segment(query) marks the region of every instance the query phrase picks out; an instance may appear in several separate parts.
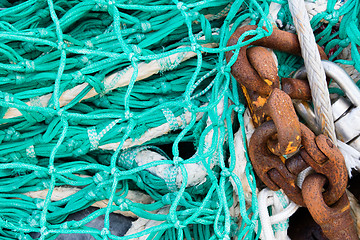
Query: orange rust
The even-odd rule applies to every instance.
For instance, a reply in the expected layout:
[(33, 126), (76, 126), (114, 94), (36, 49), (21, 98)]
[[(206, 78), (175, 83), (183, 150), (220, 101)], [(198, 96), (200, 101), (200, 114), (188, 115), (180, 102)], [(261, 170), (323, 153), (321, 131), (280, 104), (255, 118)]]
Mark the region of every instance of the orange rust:
[[(244, 85), (245, 87), (254, 91), (257, 91), (260, 95), (265, 96), (271, 92), (272, 86), (270, 86), (263, 81), (257, 72), (254, 67), (252, 67), (247, 57), (247, 51), (248, 45), (241, 48), (240, 49), (237, 61), (233, 64), (231, 72), (232, 74), (239, 83)], [(251, 43), (251, 45), (261, 46), (301, 56), (301, 51), (299, 42), (297, 37), (295, 34), (287, 32), (274, 28), (271, 35), (267, 37), (262, 38)], [(248, 25), (243, 27), (239, 28), (233, 33), (228, 42), (226, 46), (232, 46), (237, 44), (238, 40), (242, 34), (250, 30), (256, 30), (258, 26), (254, 25)], [(322, 59), (328, 59), (323, 49), (319, 45), (318, 47), (319, 52)], [(226, 53), (226, 59), (228, 63), (232, 57), (234, 52), (230, 51)], [(243, 41), (246, 41), (252, 38), (251, 34), (250, 36), (245, 37)], [(269, 31), (265, 27), (264, 30)]]
[(273, 82), (268, 79), (264, 79), (265, 83), (269, 85), (270, 86), (274, 85), (273, 84)]
[(259, 177), (271, 190), (276, 191), (281, 187), (291, 200), (300, 205), (304, 206), (304, 204), (301, 195), (301, 191), (296, 185), (296, 176), (289, 171), (284, 163), (286, 161), (284, 157), (275, 155), (272, 153), (271, 148), (268, 144), (272, 137), (277, 133), (277, 129), (273, 121), (269, 121), (264, 123), (259, 127), (255, 131), (252, 136), (249, 143), (249, 156), (255, 171)]
[(272, 120), (264, 123), (256, 129), (251, 138), (249, 144), (249, 156), (255, 171), (261, 180), (271, 189), (275, 191), (281, 187), (289, 198), (300, 205), (304, 205), (300, 190), (292, 185), (300, 172), (310, 166), (317, 172), (328, 178), (328, 184), (323, 194), (324, 201), (329, 205), (335, 204), (345, 192), (347, 184), (348, 175), (345, 163), (340, 151), (331, 142), (325, 135), (320, 135), (316, 137), (314, 133), (304, 125), (300, 123), (301, 133), (301, 143), (303, 146), (300, 151), (285, 161), (284, 157), (274, 154), (272, 139), (275, 134), (279, 134), (276, 126)]
[(305, 178), (302, 189), (304, 201), (309, 211), (314, 219), (320, 226), (325, 236), (331, 240), (347, 240), (358, 239), (357, 232), (355, 225), (350, 213), (350, 205), (346, 193), (341, 196), (338, 201), (331, 205), (327, 205), (324, 200), (322, 190), (324, 186), (327, 181), (326, 177), (320, 174), (311, 174)]
[(262, 98), (264, 97), (259, 96), (256, 101), (252, 102), (255, 107), (260, 108), (258, 107), (263, 107), (267, 101), (267, 98)]
[[(264, 108), (265, 112), (272, 118), (276, 126), (277, 132), (277, 141), (270, 141), (269, 144), (275, 149), (273, 153), (279, 156), (289, 154), (295, 152), (299, 148), (301, 140), (299, 137), (301, 134), (300, 125), (290, 97), (286, 93), (281, 90), (276, 88), (272, 92)], [(290, 141), (292, 143), (289, 145)]]
[[(296, 151), (297, 151), (298, 147), (299, 146), (294, 145), (296, 146), (291, 146), (295, 143), (291, 141), (289, 141), (288, 146), (287, 146), (285, 151), (285, 155), (287, 155)], [(298, 140), (300, 140), (299, 136), (295, 138)]]
[(311, 99), (311, 92), (309, 84), (307, 80), (298, 79), (290, 78), (282, 78), (281, 87), (282, 85), (282, 90), (288, 94), (292, 99), (297, 99), (306, 101), (310, 101)]

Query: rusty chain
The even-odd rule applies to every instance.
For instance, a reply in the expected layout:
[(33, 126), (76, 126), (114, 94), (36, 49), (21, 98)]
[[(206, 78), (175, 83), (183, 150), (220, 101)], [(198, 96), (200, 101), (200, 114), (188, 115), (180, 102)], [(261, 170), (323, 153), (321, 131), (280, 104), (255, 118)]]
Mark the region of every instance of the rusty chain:
[[(271, 53), (265, 47), (293, 54), (300, 55), (300, 46), (296, 35), (273, 28), (273, 33), (269, 36), (250, 43), (259, 47), (248, 48), (248, 45), (240, 48), (238, 58), (232, 67), (231, 72), (240, 85), (248, 104), (254, 124), (256, 128), (249, 142), (249, 156), (255, 171), (259, 177), (270, 189), (275, 191), (281, 188), (290, 199), (299, 205), (307, 207), (315, 220), (321, 227), (325, 235), (330, 239), (356, 239), (357, 235), (354, 224), (349, 212), (349, 202), (345, 191), (347, 186), (348, 175), (344, 159), (341, 153), (326, 135), (315, 136), (313, 132), (299, 121), (290, 98), (307, 101), (311, 100), (311, 93), (307, 80), (284, 78), (281, 84), (282, 90), (279, 89), (280, 83), (275, 62)], [(250, 30), (254, 30), (258, 26), (245, 26), (236, 30), (228, 42), (228, 46), (235, 45), (242, 34)], [(304, 181), (302, 190), (297, 184), (298, 174), (309, 166), (317, 173), (307, 176)], [(318, 48), (322, 59), (327, 59), (326, 55), (320, 46)], [(229, 62), (234, 53), (228, 51), (225, 58)], [(286, 159), (284, 155), (293, 155)], [(248, 36), (244, 40), (248, 40), (252, 37)], [(333, 225), (339, 225), (338, 227), (333, 229)], [(339, 226), (343, 226), (339, 231)]]

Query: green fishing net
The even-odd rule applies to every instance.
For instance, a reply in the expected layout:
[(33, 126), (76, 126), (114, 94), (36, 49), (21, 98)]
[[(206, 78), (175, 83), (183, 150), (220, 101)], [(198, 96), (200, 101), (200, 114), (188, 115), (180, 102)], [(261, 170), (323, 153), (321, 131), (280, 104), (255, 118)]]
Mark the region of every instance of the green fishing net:
[[(255, 178), (249, 161), (244, 162), (244, 179), (236, 173), (235, 165), (237, 158), (234, 134), (239, 131), (245, 140), (244, 103), (235, 80), (230, 74), (231, 65), (235, 62), (239, 48), (272, 33), (264, 30), (275, 26), (292, 31), (292, 19), (286, 1), (226, 0), (183, 1), (157, 0), (46, 0), (11, 1), (1, 0), (0, 5), (0, 184), (0, 239), (7, 239), (54, 239), (61, 234), (89, 234), (95, 239), (230, 239), (234, 237), (241, 239), (257, 239), (259, 235), (258, 214)], [(318, 42), (330, 56), (330, 60), (360, 69), (359, 41), (359, 2), (355, 0), (340, 1), (328, 0), (325, 9), (315, 13), (311, 21)], [(142, 228), (117, 237), (110, 230), (110, 213), (119, 213), (135, 217), (133, 224), (142, 224)], [(302, 58), (278, 52), (279, 76), (286, 77), (302, 65)], [(247, 24), (258, 25), (258, 30), (243, 34), (255, 36), (247, 42), (240, 40), (236, 46), (226, 47), (228, 39), (237, 27)], [(80, 220), (66, 221), (68, 216), (99, 202), (104, 203), (102, 207)], [(86, 224), (101, 215), (105, 215), (103, 228), (99, 230)], [(282, 4), (276, 20), (269, 17), (270, 4)], [(351, 58), (346, 59), (339, 57), (343, 50), (351, 45)], [(225, 60), (225, 51), (235, 51), (235, 56), (228, 64)], [(246, 199), (243, 186), (247, 186), (252, 194)]]

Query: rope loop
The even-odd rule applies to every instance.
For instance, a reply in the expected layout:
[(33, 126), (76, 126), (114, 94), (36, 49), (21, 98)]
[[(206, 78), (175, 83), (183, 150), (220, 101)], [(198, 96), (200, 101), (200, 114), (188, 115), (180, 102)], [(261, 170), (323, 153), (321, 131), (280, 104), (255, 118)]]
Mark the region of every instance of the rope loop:
[(44, 226), (43, 226), (40, 231), (41, 236), (45, 236), (49, 234), (48, 229)]
[(26, 79), (25, 74), (17, 72), (16, 72), (12, 75), (15, 75), (15, 84), (17, 85), (21, 85), (27, 82), (27, 77)]
[(96, 185), (102, 184), (101, 183), (109, 180), (110, 178), (110, 176), (108, 172), (102, 171), (103, 172), (98, 172), (93, 176), (93, 180)]
[(179, 229), (183, 229), (187, 226), (181, 224), (181, 223), (178, 219), (174, 224), (174, 228)]
[(128, 54), (128, 58), (130, 62), (134, 62), (138, 61), (138, 59), (136, 55), (136, 54), (131, 52), (131, 53)]
[(35, 43), (29, 42), (24, 42), (22, 45), (25, 52), (30, 53), (36, 50), (36, 48), (34, 44)]
[(178, 165), (183, 164), (183, 160), (184, 161), (181, 157), (177, 156), (176, 155), (173, 159), (174, 165), (176, 166), (180, 166)]
[(4, 140), (2, 141), (11, 141), (9, 140), (15, 141), (19, 139), (21, 135), (20, 132), (16, 131), (17, 130), (13, 127), (9, 127), (8, 129), (3, 130), (3, 131), (5, 134)]
[(111, 175), (113, 175), (115, 177), (120, 177), (121, 175), (121, 173), (119, 169), (115, 167), (111, 169)]
[(134, 116), (132, 112), (128, 111), (126, 111), (124, 116), (126, 120), (128, 120), (132, 118)]
[(49, 166), (49, 170), (48, 171), (51, 176), (53, 174), (56, 173), (56, 170), (54, 166)]

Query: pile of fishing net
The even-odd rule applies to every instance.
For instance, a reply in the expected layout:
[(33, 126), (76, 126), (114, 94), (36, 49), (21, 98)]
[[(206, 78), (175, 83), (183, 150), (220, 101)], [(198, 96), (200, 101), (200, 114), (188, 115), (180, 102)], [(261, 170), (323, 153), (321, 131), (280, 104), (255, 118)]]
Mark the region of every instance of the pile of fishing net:
[[(225, 60), (225, 52), (235, 50), (269, 34), (266, 30), (275, 27), (294, 32), (293, 21), (286, 1), (226, 0), (183, 1), (153, 0), (109, 0), (47, 0), (7, 1), (0, 1), (0, 115), (0, 235), (2, 239), (52, 239), (69, 234), (86, 234), (98, 239), (253, 239), (260, 236), (259, 213), (255, 178), (245, 147), (244, 99), (237, 83), (230, 73), (232, 63)], [(360, 69), (359, 40), (359, 18), (360, 4), (357, 0), (337, 1), (319, 1), (307, 3), (313, 29), (319, 45), (323, 46), (331, 60), (342, 64), (357, 81)], [(280, 77), (287, 77), (303, 65), (302, 57), (276, 52)], [(231, 34), (240, 26), (249, 24), (260, 26), (250, 34), (255, 37), (231, 47), (226, 47)], [(115, 214), (131, 217), (130, 228), (120, 232), (114, 219)], [(81, 218), (71, 218), (72, 214), (91, 207), (97, 207)], [(90, 224), (101, 216), (103, 220), (100, 225)], [(274, 15), (274, 3), (278, 7)], [(340, 93), (335, 87), (332, 91)]]

